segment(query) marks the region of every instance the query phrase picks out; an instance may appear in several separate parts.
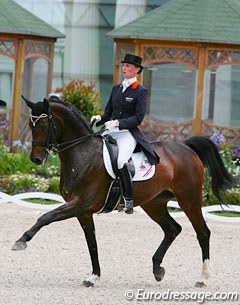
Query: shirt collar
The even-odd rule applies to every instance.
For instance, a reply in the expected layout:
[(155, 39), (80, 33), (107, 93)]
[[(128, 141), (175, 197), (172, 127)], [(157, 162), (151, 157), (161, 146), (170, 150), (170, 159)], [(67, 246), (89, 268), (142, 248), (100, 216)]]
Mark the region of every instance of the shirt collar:
[(138, 78), (134, 77), (132, 78), (126, 79), (126, 77), (123, 81), (123, 83), (128, 85), (129, 86), (138, 80), (136, 79)]

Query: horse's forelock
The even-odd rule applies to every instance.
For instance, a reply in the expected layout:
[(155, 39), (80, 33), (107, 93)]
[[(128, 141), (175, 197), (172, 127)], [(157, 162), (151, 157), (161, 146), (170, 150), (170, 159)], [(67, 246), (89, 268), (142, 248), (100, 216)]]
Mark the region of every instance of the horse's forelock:
[(34, 116), (39, 116), (44, 113), (47, 114), (48, 114), (48, 110), (45, 106), (43, 102), (38, 102), (34, 104), (32, 108), (31, 114)]

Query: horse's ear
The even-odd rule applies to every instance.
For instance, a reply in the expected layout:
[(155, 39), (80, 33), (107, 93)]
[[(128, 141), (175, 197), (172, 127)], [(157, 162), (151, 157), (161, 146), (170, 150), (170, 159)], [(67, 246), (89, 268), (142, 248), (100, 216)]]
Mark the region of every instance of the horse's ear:
[(43, 102), (44, 110), (47, 114), (48, 113), (50, 108), (49, 101), (48, 99), (44, 98)]
[(46, 109), (50, 108), (49, 107), (49, 100), (45, 98), (44, 97), (43, 104)]
[(34, 103), (27, 99), (22, 95), (21, 94), (22, 99), (26, 102), (27, 106), (31, 108), (32, 109), (33, 109)]

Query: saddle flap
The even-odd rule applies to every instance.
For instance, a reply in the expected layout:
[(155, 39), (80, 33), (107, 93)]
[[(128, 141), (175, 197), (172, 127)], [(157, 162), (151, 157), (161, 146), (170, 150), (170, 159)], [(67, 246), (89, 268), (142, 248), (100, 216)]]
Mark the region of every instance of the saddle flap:
[(103, 136), (103, 139), (106, 146), (108, 150), (111, 161), (113, 171), (116, 176), (118, 176), (118, 169), (117, 162), (119, 150), (118, 147), (117, 142), (111, 135), (107, 134), (108, 135)]

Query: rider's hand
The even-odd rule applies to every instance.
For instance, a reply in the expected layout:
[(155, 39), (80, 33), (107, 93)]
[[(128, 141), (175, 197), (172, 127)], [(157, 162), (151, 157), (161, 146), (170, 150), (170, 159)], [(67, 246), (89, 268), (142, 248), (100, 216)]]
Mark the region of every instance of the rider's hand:
[(110, 131), (112, 129), (115, 127), (118, 127), (119, 125), (119, 121), (117, 120), (110, 120), (112, 121), (107, 121), (105, 124), (105, 128)]
[(90, 122), (92, 123), (95, 119), (96, 121), (96, 123), (100, 121), (101, 121), (101, 116), (99, 115), (94, 115), (96, 116), (92, 116)]

